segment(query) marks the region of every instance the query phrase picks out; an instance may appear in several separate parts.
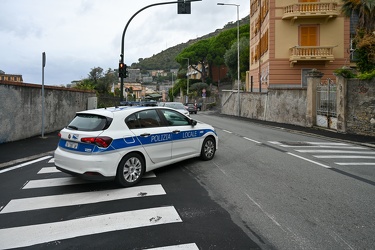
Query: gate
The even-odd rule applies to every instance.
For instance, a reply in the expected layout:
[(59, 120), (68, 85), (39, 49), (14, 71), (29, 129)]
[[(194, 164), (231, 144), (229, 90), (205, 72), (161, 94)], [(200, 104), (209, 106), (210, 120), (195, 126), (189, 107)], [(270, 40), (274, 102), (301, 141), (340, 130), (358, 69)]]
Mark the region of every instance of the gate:
[(317, 126), (333, 129), (337, 130), (337, 111), (336, 92), (337, 86), (336, 88), (336, 83), (332, 80), (328, 78), (328, 79), (322, 82), (317, 87), (317, 108), (316, 106), (317, 114)]

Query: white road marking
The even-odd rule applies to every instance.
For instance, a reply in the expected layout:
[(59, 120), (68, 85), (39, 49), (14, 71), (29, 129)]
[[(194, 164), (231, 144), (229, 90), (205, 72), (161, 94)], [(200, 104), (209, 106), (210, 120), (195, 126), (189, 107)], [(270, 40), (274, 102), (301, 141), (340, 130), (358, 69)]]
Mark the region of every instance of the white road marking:
[(245, 139), (259, 144), (262, 142), (260, 142), (246, 137), (242, 137)]
[(181, 222), (182, 220), (173, 206), (166, 207), (162, 207), (138, 210), (93, 216), (65, 221), (18, 227), (10, 228), (0, 229), (0, 248), (3, 249), (25, 247), (48, 242), (72, 238), (82, 236), (135, 228)]
[(370, 162), (347, 162), (343, 163), (335, 162), (335, 164), (340, 165), (353, 165), (353, 166), (357, 165), (361, 165), (374, 166), (375, 164), (374, 162), (368, 163)]
[(227, 130), (222, 130), (222, 131), (227, 133), (232, 134), (232, 132)]
[(45, 167), (41, 169), (37, 174), (41, 174), (56, 173), (60, 173), (62, 172), (57, 169), (55, 168), (57, 167)]
[(50, 196), (46, 196), (30, 198), (16, 199), (10, 201), (0, 212), (0, 214), (41, 209), (69, 206), (88, 204), (103, 202), (107, 201), (125, 199), (141, 197), (161, 195), (165, 195), (166, 193), (162, 186), (159, 184), (155, 185), (139, 186), (128, 188), (122, 188), (111, 190), (96, 191), (79, 193), (67, 194)]
[(300, 156), (289, 152), (287, 154), (291, 155), (293, 156), (304, 160), (315, 164), (321, 166), (325, 168), (329, 168), (328, 169), (332, 167), (325, 165), (318, 162), (314, 161), (311, 160)]
[[(61, 171), (60, 171), (54, 167), (45, 167), (41, 169), (37, 174), (42, 174), (57, 173), (61, 173)], [(143, 177), (144, 178), (155, 178), (156, 176), (154, 172), (152, 171), (145, 173)]]
[(170, 246), (164, 247), (152, 248), (146, 250), (199, 250), (199, 249), (195, 243), (191, 243), (189, 244), (185, 244)]
[(52, 157), (53, 156), (47, 156), (37, 159), (27, 162), (21, 164), (8, 168), (1, 170), (0, 169), (0, 174), (3, 173), (13, 170), (29, 165), (33, 164), (34, 163), (48, 159)]
[(375, 156), (365, 156), (349, 155), (312, 155), (316, 158), (336, 158), (341, 159), (339, 158), (344, 159), (375, 159)]
[(79, 184), (84, 184), (89, 183), (91, 182), (75, 177), (63, 177), (61, 178), (52, 178), (48, 179), (32, 180), (27, 183), (23, 188), (24, 189), (40, 188), (58, 186), (74, 185)]
[(366, 151), (355, 151), (337, 150), (294, 150), (301, 153), (336, 153), (353, 154), (375, 154), (375, 152), (373, 151), (370, 152)]
[(351, 144), (341, 143), (325, 142), (306, 142), (306, 143), (318, 145), (324, 145), (339, 146), (347, 146)]
[(49, 160), (48, 163), (54, 163), (55, 162), (55, 158), (53, 158)]
[(54, 151), (50, 151), (48, 152), (32, 156), (19, 159), (8, 162), (2, 163), (0, 164), (0, 168), (2, 168), (12, 165), (17, 164), (23, 162), (24, 162), (38, 158), (48, 155), (53, 154)]

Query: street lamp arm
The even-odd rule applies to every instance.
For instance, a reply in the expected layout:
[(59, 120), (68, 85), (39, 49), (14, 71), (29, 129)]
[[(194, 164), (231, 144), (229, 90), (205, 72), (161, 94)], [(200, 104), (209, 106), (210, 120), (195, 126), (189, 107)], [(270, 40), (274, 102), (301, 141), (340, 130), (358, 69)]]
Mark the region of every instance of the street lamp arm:
[[(154, 6), (164, 5), (171, 4), (177, 4), (181, 2), (179, 1), (172, 1), (174, 2), (169, 2), (157, 3), (146, 6), (141, 9), (134, 14), (128, 21), (124, 29), (122, 34), (121, 49), (121, 62), (124, 63), (124, 47), (125, 35), (128, 27), (130, 23), (134, 18), (137, 15), (144, 10)], [(201, 1), (203, 0), (188, 0), (184, 2), (192, 2)]]

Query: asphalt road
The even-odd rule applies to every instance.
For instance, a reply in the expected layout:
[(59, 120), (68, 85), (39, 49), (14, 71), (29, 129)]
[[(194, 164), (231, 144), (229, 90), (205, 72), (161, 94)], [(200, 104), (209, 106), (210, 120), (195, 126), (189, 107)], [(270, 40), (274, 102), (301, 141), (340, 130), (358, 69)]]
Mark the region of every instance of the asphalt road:
[[(191, 117), (206, 122), (215, 127), (220, 138), (219, 149), (214, 159), (208, 162), (192, 159), (157, 170), (154, 177), (144, 179), (136, 189), (122, 192), (112, 183), (84, 183), (63, 173), (49, 171), (53, 168), (52, 153), (58, 141), (57, 133), (48, 134), (46, 138), (37, 137), (12, 143), (0, 144), (0, 188), (7, 191), (0, 194), (0, 238), (8, 241), (0, 241), (0, 248), (22, 242), (20, 235), (25, 239), (39, 239), (27, 249), (43, 249), (47, 248), (62, 249), (150, 249), (169, 246), (183, 246), (188, 249), (372, 249), (375, 244), (375, 185), (374, 150), (371, 146), (375, 138), (337, 134), (326, 131), (235, 118), (207, 112), (199, 112)], [(140, 220), (145, 219), (143, 226), (124, 228), (127, 223), (114, 223), (129, 215)], [(47, 233), (49, 225), (55, 230), (61, 230), (59, 234)], [(107, 225), (117, 225), (115, 229)], [(132, 198), (123, 198), (127, 194)], [(36, 225), (47, 225), (40, 228)], [(18, 168), (4, 172), (14, 167)], [(110, 224), (106, 219), (112, 219)]]
[(350, 137), (342, 138), (330, 138), (304, 131), (289, 131), (290, 128), (270, 126), (264, 123), (255, 123), (250, 120), (200, 113), (192, 118), (210, 123), (216, 128), (220, 139), (219, 150), (211, 166), (195, 165), (186, 167), (209, 192), (212, 198), (230, 212), (233, 219), (264, 249), (372, 249), (375, 244), (375, 152), (373, 148), (365, 146), (373, 139), (351, 141)]

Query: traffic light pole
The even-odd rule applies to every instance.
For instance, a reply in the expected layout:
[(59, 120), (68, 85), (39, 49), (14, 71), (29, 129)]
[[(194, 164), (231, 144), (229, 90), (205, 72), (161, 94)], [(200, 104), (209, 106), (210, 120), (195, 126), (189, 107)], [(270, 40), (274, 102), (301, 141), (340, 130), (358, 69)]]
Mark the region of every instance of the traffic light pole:
[[(171, 4), (182, 4), (199, 1), (203, 1), (201, 0), (181, 0), (177, 1), (169, 2), (158, 3), (152, 4), (145, 7), (136, 12), (129, 20), (126, 25), (123, 31), (121, 45), (120, 63), (124, 63), (124, 46), (125, 36), (128, 26), (135, 16), (144, 10), (154, 6), (164, 5)], [(121, 87), (120, 96), (120, 101), (123, 101), (124, 97), (123, 95), (124, 85), (124, 75), (120, 76), (121, 82), (120, 89)]]

